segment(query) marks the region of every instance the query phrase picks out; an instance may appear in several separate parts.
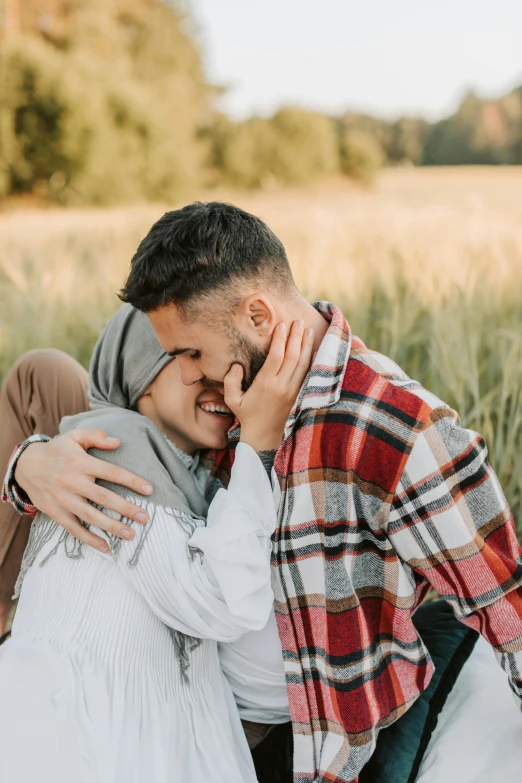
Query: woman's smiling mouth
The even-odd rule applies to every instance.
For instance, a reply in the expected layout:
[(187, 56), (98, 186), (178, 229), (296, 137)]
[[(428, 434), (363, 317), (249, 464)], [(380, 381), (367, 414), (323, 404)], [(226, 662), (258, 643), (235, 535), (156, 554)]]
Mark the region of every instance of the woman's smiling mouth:
[(232, 411), (223, 403), (212, 402), (198, 402), (197, 405), (205, 412), (211, 414), (229, 418), (233, 416)]

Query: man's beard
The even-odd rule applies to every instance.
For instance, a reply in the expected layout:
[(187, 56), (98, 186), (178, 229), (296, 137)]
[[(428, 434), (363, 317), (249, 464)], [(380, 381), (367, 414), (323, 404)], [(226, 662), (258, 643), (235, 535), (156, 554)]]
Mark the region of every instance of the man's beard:
[(261, 369), (268, 355), (270, 349), (270, 345), (263, 349), (258, 347), (252, 343), (240, 333), (237, 329), (233, 328), (230, 335), (231, 339), (231, 350), (234, 361), (242, 365), (244, 372), (242, 383), (242, 389), (245, 393), (252, 384), (256, 376)]
[[(245, 393), (253, 382), (257, 374), (264, 364), (270, 349), (270, 345), (265, 349), (261, 349), (254, 345), (235, 328), (229, 328), (230, 344), (230, 353), (232, 357), (231, 364), (235, 363), (239, 363), (243, 368), (244, 373), (242, 383), (242, 389)], [(215, 390), (223, 393), (224, 389), (223, 382), (212, 380), (204, 376), (200, 382), (206, 390)]]

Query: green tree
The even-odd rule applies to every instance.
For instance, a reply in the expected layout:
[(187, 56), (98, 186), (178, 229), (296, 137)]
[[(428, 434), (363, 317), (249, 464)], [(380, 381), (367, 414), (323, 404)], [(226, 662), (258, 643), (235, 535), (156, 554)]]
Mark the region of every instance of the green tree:
[(242, 122), (234, 122), (222, 116), (218, 117), (209, 131), (212, 149), (211, 158), (213, 168), (223, 182), (230, 185), (248, 188), (263, 187), (270, 183), (281, 185), (302, 185), (339, 172), (339, 158), (337, 138), (332, 120), (325, 116), (298, 109), (286, 108), (280, 110), (269, 119), (255, 117)]
[(496, 100), (482, 100), (472, 92), (466, 96), (455, 114), (431, 126), (428, 131), (424, 148), (423, 159), (425, 165), (490, 164), (509, 164), (521, 162), (520, 149), (522, 134), (522, 87)]
[(407, 118), (401, 118), (391, 124), (387, 146), (385, 150), (388, 161), (392, 163), (411, 163), (415, 165), (421, 164), (423, 158), (423, 154), (427, 131), (429, 127), (429, 123), (421, 119), (405, 117)]
[(265, 186), (273, 179), (272, 162), (275, 145), (275, 136), (269, 120), (255, 117), (242, 122), (234, 122), (223, 116), (218, 116), (209, 131), (211, 142), (211, 165), (215, 175), (213, 180), (235, 187), (246, 188), (259, 188)]
[(378, 172), (384, 164), (385, 159), (383, 151), (376, 139), (359, 130), (351, 129), (346, 129), (341, 133), (340, 142), (340, 153), (341, 169), (343, 173), (356, 181), (368, 186), (373, 184)]
[(210, 106), (211, 91), (202, 75), (199, 51), (187, 26), (188, 20), (175, 5), (153, 0), (90, 0), (88, 6), (78, 0), (56, 0), (53, 13), (41, 29), (36, 22), (47, 4), (41, 0), (28, 0), (32, 14), (28, 14), (23, 36), (4, 45), (2, 52), (2, 111), (0, 133), (4, 193), (48, 190), (48, 194), (65, 202), (104, 203), (142, 199), (172, 199), (194, 192), (202, 178), (202, 151), (197, 129)]
[(302, 185), (322, 177), (330, 176), (339, 172), (339, 155), (334, 123), (329, 117), (293, 108), (282, 108), (270, 120), (274, 143), (273, 156), (270, 166), (270, 172), (280, 184)]

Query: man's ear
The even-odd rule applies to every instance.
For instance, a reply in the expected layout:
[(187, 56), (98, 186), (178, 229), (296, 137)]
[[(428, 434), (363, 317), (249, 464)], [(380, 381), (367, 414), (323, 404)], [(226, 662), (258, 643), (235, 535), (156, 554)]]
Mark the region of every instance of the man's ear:
[(254, 330), (258, 336), (263, 337), (271, 336), (277, 324), (276, 313), (269, 297), (260, 292), (256, 292), (244, 297), (239, 307), (238, 314), (239, 326), (241, 331), (246, 332)]

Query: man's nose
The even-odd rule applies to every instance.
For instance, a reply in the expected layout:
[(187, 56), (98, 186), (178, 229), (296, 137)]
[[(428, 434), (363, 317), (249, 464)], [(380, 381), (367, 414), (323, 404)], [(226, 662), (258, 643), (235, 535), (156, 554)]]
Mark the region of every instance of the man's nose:
[(195, 362), (187, 357), (181, 355), (177, 357), (177, 359), (179, 365), (181, 378), (184, 385), (189, 386), (193, 385), (203, 379), (204, 375)]

